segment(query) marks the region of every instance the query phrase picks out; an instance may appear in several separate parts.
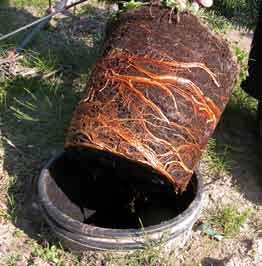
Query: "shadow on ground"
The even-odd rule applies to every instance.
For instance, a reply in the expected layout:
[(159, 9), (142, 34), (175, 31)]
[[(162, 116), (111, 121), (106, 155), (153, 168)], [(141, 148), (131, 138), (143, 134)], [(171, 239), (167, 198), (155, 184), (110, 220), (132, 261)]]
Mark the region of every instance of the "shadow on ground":
[[(35, 195), (35, 182), (43, 166), (52, 155), (63, 148), (66, 132), (72, 116), (73, 111), (80, 97), (91, 68), (99, 53), (99, 41), (102, 37), (106, 20), (108, 14), (105, 10), (92, 7), (92, 16), (89, 16), (91, 6), (86, 13), (82, 14), (81, 18), (70, 15), (62, 16), (55, 26), (50, 26), (39, 33), (29, 47), (30, 51), (24, 51), (38, 58), (33, 64), (48, 70), (54, 70), (55, 74), (49, 78), (44, 75), (35, 77), (18, 77), (0, 83), (0, 92), (6, 93), (0, 107), (1, 117), (0, 126), (2, 143), (4, 150), (4, 169), (10, 178), (7, 197), (9, 213), (13, 223), (30, 237), (41, 242), (45, 239), (50, 239), (38, 210), (34, 207)], [(0, 32), (3, 34), (36, 19), (31, 13), (1, 4), (0, 9)], [(1, 48), (16, 47), (26, 34), (22, 33), (10, 41), (0, 44)]]
[(201, 265), (204, 266), (224, 266), (226, 263), (227, 259), (216, 259), (209, 257), (204, 258), (201, 262)]
[(235, 96), (229, 103), (215, 132), (214, 137), (216, 141), (216, 148), (215, 146), (216, 156), (222, 160), (226, 160), (229, 164), (229, 171), (233, 177), (233, 182), (246, 199), (256, 204), (261, 204), (262, 200), (262, 196), (261, 192), (262, 188), (262, 166), (261, 162), (262, 158), (262, 139), (257, 136), (257, 125), (255, 107), (250, 109), (250, 104), (245, 104), (246, 101), (250, 101), (250, 99), (246, 98), (239, 99)]
[[(106, 21), (107, 11), (94, 7), (90, 7), (85, 10), (79, 12), (82, 16), (75, 16), (70, 13), (66, 13), (54, 18), (50, 26), (48, 26), (35, 36), (31, 43), (26, 48), (30, 52), (42, 60), (43, 64), (50, 65), (64, 74), (69, 77), (68, 80), (72, 80), (77, 76), (81, 74), (86, 74), (93, 63), (97, 55), (97, 51), (94, 51), (103, 36), (103, 32)], [(37, 19), (39, 17), (35, 17), (24, 9), (18, 9), (14, 7), (10, 7), (0, 4), (0, 33), (5, 34), (10, 32)], [(5, 42), (0, 43), (0, 48), (17, 47), (19, 46), (24, 38), (31, 30), (27, 30), (17, 34), (10, 38)]]
[(226, 17), (235, 27), (240, 27), (245, 28), (249, 30), (251, 30), (255, 27), (256, 23), (256, 19), (258, 14), (258, 9), (259, 1), (254, 0), (251, 0), (247, 1), (214, 1), (214, 6), (213, 4), (212, 10), (214, 10), (216, 14)]

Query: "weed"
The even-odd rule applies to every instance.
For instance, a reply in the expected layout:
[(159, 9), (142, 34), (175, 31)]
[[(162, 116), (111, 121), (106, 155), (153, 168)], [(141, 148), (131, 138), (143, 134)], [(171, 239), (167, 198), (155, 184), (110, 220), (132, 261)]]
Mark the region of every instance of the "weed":
[(46, 261), (46, 262), (53, 263), (55, 264), (53, 265), (61, 266), (65, 265), (63, 262), (62, 258), (63, 250), (62, 250), (53, 245), (50, 246), (47, 242), (45, 246), (42, 246), (34, 242), (32, 247), (32, 251), (31, 255), (33, 258), (38, 257), (39, 257)]
[(31, 7), (32, 5), (35, 9), (36, 8), (40, 15), (43, 15), (45, 10), (48, 8), (48, 1), (38, 0), (10, 0), (10, 3), (15, 6), (19, 8)]
[(10, 219), (10, 215), (7, 210), (4, 210), (0, 209), (0, 218), (4, 220), (5, 220), (5, 221)]
[(122, 254), (122, 251), (117, 252), (113, 251), (103, 252), (102, 254), (98, 252), (85, 252), (80, 256), (76, 258), (80, 263), (76, 265), (91, 266), (101, 265), (112, 266), (118, 265), (121, 266), (177, 266), (175, 254), (174, 250), (168, 253), (165, 249), (169, 233), (164, 235), (163, 235), (161, 239), (155, 240), (149, 239), (148, 235), (144, 232), (142, 227), (144, 241), (143, 248), (133, 251), (129, 252), (125, 251)]
[(232, 22), (235, 26), (240, 27), (244, 27), (248, 29), (252, 29), (254, 26), (256, 22), (256, 18), (258, 11), (258, 7), (259, 1), (255, 0), (222, 0), (218, 1), (214, 1), (214, 5), (212, 9), (218, 14), (219, 14), (225, 17)]
[(14, 195), (10, 194), (11, 195), (7, 195), (8, 205), (9, 209), (9, 213), (8, 211), (11, 220), (15, 222), (13, 223), (16, 223), (17, 215), (17, 205), (15, 200)]
[[(16, 202), (13, 195), (10, 195), (5, 193), (6, 204), (8, 207), (8, 209), (0, 209), (0, 218), (4, 219), (5, 221), (9, 220), (16, 221), (17, 213), (16, 214), (17, 208)], [(8, 190), (15, 184), (16, 180), (16, 178), (10, 176), (8, 180), (8, 181), (3, 188), (3, 190), (7, 191)]]
[(6, 266), (17, 266), (20, 259), (20, 256), (16, 254), (12, 254), (7, 260), (5, 263)]
[(38, 52), (31, 50), (26, 50), (24, 53), (22, 64), (26, 66), (31, 68), (35, 68), (42, 73), (47, 73), (55, 71), (58, 66), (58, 63), (55, 55), (51, 54), (51, 52), (49, 49), (47, 52), (44, 56)]
[(241, 227), (245, 224), (250, 215), (250, 211), (249, 209), (242, 212), (239, 212), (236, 207), (230, 206), (224, 206), (226, 207), (221, 207), (214, 211), (209, 220), (209, 223), (213, 226), (222, 234), (226, 237), (232, 237), (236, 235), (240, 232)]
[(123, 10), (134, 9), (142, 6), (146, 4), (147, 3), (145, 3), (138, 1), (133, 0), (129, 1), (122, 1), (123, 6)]
[[(5, 89), (1, 86), (1, 83), (0, 86), (0, 109), (5, 108), (6, 108), (7, 104), (6, 106), (7, 94), (7, 93)], [(0, 83), (1, 81), (1, 76), (0, 78)]]
[(226, 18), (220, 15), (219, 15), (212, 10), (210, 10), (200, 9), (197, 14), (201, 19), (211, 27), (213, 31), (220, 33), (225, 34), (231, 29), (232, 29), (232, 25), (230, 21)]
[(231, 147), (229, 145), (225, 144), (221, 144), (214, 138), (210, 138), (208, 144), (207, 148), (203, 156), (203, 159), (207, 161), (212, 174), (219, 175), (223, 173), (227, 173), (231, 169), (234, 162), (230, 157), (230, 151)]
[(74, 10), (75, 14), (77, 14), (79, 16), (88, 15), (89, 18), (95, 18), (97, 16), (97, 12), (95, 7), (90, 4), (86, 3), (85, 5), (76, 7), (76, 10)]
[(241, 84), (246, 78), (248, 74), (248, 53), (240, 48), (236, 46), (237, 47), (234, 47), (235, 56), (236, 56), (239, 67), (239, 73), (238, 77), (233, 94), (231, 98), (230, 104), (234, 105), (238, 105), (247, 109), (251, 109), (251, 110), (256, 108), (256, 100), (251, 97), (248, 97), (246, 93), (241, 89)]
[(242, 81), (246, 79), (248, 71), (247, 69), (248, 61), (248, 53), (240, 48), (236, 46), (237, 47), (234, 47), (235, 56), (236, 56), (238, 64), (239, 64), (240, 69), (238, 78), (238, 82), (237, 85), (239, 86)]
[(129, 253), (124, 256), (117, 257), (109, 253), (105, 259), (107, 263), (106, 265), (111, 266), (115, 265), (132, 266), (138, 266), (136, 265), (143, 266), (176, 266), (175, 257), (175, 252), (171, 252), (170, 254), (167, 254), (165, 248), (168, 236), (164, 235), (160, 240), (156, 241), (150, 240), (144, 232), (144, 237), (145, 241), (143, 245), (143, 249), (136, 250), (132, 253)]

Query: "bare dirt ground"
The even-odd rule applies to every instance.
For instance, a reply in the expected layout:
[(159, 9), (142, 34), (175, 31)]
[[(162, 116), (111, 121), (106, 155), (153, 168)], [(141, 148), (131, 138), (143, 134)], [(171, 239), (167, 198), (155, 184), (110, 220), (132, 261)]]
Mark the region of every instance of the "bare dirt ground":
[[(208, 155), (203, 157), (200, 167), (205, 183), (204, 206), (200, 221), (207, 222), (211, 214), (219, 208), (231, 206), (240, 211), (251, 210), (247, 221), (241, 228), (240, 232), (232, 237), (226, 237), (221, 241), (215, 240), (195, 229), (189, 242), (171, 261), (169, 265), (180, 266), (262, 266), (262, 149), (261, 150), (262, 140), (257, 137), (255, 131), (255, 113), (254, 104), (246, 104), (246, 97), (242, 102), (237, 98), (233, 98), (223, 116), (214, 137), (216, 144), (214, 150), (215, 162), (210, 163)], [(0, 265), (37, 265), (41, 266), (56, 265), (114, 265), (99, 255), (95, 256), (76, 256), (59, 248), (50, 231), (43, 221), (38, 209), (33, 191), (35, 179), (43, 165), (54, 152), (62, 148), (65, 133), (60, 134), (61, 128), (55, 128), (44, 130), (38, 125), (27, 124), (22, 121), (13, 121), (6, 113), (0, 122), (1, 135), (0, 154)], [(85, 42), (89, 47), (93, 45), (94, 39), (90, 37), (93, 32), (97, 33), (97, 27), (101, 31), (106, 20), (102, 11), (98, 14), (93, 12), (93, 18), (101, 15), (100, 19), (94, 19), (91, 24), (90, 16), (84, 15), (68, 28), (65, 24), (58, 26), (58, 37), (65, 36), (69, 33), (74, 37), (71, 44), (80, 39), (81, 46)], [(252, 34), (234, 30), (227, 34), (227, 38), (235, 45), (247, 50), (250, 46)], [(69, 114), (63, 121), (63, 131), (67, 126), (77, 98), (73, 100), (69, 107)], [(79, 77), (70, 80), (71, 74), (63, 82), (70, 86), (79, 87)], [(230, 167), (217, 171), (218, 163), (226, 164), (230, 160)], [(55, 119), (48, 122), (54, 125)], [(31, 131), (39, 132), (35, 136)], [(28, 134), (29, 138), (24, 138), (24, 134)], [(59, 39), (51, 40), (56, 43)], [(66, 20), (71, 20), (70, 15)], [(84, 76), (84, 80), (88, 77)]]
[(249, 51), (249, 50), (251, 46), (252, 39), (253, 33), (249, 31), (232, 29), (226, 34), (226, 38), (231, 42), (235, 44), (239, 47), (244, 50)]

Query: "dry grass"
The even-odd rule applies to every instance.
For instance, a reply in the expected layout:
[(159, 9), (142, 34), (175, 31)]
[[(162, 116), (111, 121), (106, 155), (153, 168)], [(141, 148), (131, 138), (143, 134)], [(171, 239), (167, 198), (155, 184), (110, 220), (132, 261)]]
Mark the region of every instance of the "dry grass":
[[(48, 265), (106, 265), (133, 266), (137, 265), (168, 266), (224, 265), (230, 256), (237, 256), (242, 261), (246, 260), (249, 265), (257, 266), (259, 253), (253, 244), (262, 230), (261, 188), (260, 177), (260, 141), (251, 130), (255, 124), (254, 102), (237, 88), (222, 119), (200, 168), (205, 180), (205, 192), (204, 211), (201, 219), (205, 221), (212, 220), (209, 210), (216, 207), (218, 202), (221, 206), (234, 206), (234, 210), (223, 207), (214, 221), (223, 228), (228, 223), (242, 227), (239, 234), (237, 228), (236, 235), (220, 242), (211, 239), (197, 231), (193, 233), (192, 241), (178, 254), (161, 257), (161, 249), (152, 249), (149, 245), (146, 250), (118, 258), (111, 254), (90, 253), (75, 255), (63, 249), (43, 221), (35, 204), (34, 183), (42, 166), (50, 156), (63, 147), (66, 131), (74, 108), (81, 95), (88, 73), (88, 69), (95, 56), (91, 52), (90, 39), (95, 40), (100, 36), (96, 33), (88, 30), (84, 33), (77, 28), (72, 27), (73, 18), (68, 17), (56, 28), (45, 29), (26, 52), (24, 64), (28, 67), (36, 68), (47, 74), (57, 69), (59, 71), (47, 78), (17, 77), (0, 82), (0, 110), (1, 114), (0, 127), (0, 249), (1, 265), (37, 265), (41, 266)], [(33, 18), (29, 10), (25, 10), (10, 8), (11, 18), (17, 17), (17, 21), (8, 23), (7, 15), (0, 12), (0, 32), (7, 31), (18, 24)], [(244, 74), (246, 53), (237, 50), (238, 57)], [(241, 212), (250, 209), (251, 213), (248, 220), (240, 219), (235, 207)], [(93, 18), (104, 13), (96, 8), (91, 8)], [(19, 38), (0, 46), (14, 46)], [(29, 1), (12, 2), (20, 7)], [(84, 20), (89, 12), (83, 12)]]

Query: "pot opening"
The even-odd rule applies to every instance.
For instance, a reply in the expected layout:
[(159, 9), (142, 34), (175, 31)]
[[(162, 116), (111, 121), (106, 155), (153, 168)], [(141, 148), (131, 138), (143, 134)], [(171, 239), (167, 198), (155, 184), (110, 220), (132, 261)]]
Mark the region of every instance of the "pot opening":
[(99, 227), (115, 229), (137, 229), (158, 224), (165, 221), (172, 219), (188, 208), (188, 207), (195, 197), (197, 188), (197, 181), (195, 176), (193, 176), (185, 192), (181, 194), (174, 192), (173, 187), (165, 178), (151, 168), (141, 164), (107, 152), (90, 149), (79, 149), (69, 149), (55, 160), (50, 167), (50, 174), (51, 180), (48, 180), (47, 194), (52, 202), (58, 209), (72, 218), (84, 223)]

